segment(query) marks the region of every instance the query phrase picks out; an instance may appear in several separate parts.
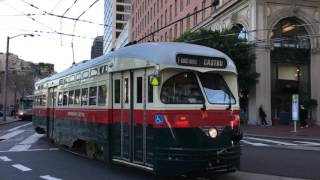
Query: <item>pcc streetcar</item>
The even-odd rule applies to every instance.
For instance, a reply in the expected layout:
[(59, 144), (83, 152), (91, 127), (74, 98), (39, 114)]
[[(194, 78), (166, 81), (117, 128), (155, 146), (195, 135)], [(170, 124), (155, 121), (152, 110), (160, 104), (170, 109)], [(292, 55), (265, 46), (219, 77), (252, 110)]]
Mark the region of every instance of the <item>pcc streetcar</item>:
[(161, 175), (177, 175), (201, 172), (233, 171), (239, 167), (240, 157), (240, 148), (239, 141), (242, 135), (240, 130), (239, 107), (236, 66), (230, 58), (221, 52), (207, 47), (183, 43), (145, 43), (128, 46), (98, 58), (76, 64), (64, 71), (36, 82), (34, 95), (33, 124), (37, 132), (46, 133), (48, 138), (52, 139), (58, 144), (83, 150), (89, 158), (96, 158), (137, 167)]

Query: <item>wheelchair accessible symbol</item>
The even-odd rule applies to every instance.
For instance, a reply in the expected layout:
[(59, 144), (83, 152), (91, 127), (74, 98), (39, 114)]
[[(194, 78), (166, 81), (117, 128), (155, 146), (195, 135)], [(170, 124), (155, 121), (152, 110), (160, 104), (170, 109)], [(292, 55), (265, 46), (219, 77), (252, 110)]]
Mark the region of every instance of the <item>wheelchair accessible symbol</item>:
[(156, 124), (159, 125), (163, 124), (164, 123), (164, 119), (163, 115), (155, 115), (155, 119), (154, 119)]

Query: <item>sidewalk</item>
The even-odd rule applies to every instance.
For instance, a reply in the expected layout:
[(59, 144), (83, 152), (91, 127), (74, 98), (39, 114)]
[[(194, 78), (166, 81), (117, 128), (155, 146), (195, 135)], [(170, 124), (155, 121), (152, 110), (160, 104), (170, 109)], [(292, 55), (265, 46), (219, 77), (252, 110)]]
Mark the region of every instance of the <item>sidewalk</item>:
[(294, 128), (293, 129), (293, 125), (279, 125), (269, 126), (249, 125), (241, 125), (241, 127), (244, 133), (244, 135), (267, 137), (277, 138), (292, 139), (303, 139), (316, 140), (320, 140), (320, 127), (318, 126), (314, 126), (307, 128), (301, 128), (297, 125), (297, 133), (293, 132)]
[(13, 116), (7, 116), (6, 119), (6, 121), (3, 121), (3, 117), (0, 117), (0, 125), (6, 124), (18, 121), (21, 119), (17, 118), (17, 119)]

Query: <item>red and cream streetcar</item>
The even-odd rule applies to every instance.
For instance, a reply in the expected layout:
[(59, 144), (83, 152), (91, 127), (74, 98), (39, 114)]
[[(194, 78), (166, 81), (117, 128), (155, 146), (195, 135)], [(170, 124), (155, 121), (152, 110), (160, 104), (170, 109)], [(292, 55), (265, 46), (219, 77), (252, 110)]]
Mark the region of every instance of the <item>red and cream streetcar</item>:
[(95, 59), (76, 64), (62, 72), (36, 82), (34, 95), (33, 122), (36, 131), (40, 133), (46, 133), (48, 138), (52, 139), (58, 144), (83, 149), (90, 158), (98, 157), (108, 161), (129, 165), (151, 171), (160, 175), (177, 175), (201, 172), (233, 171), (240, 166), (240, 148), (239, 141), (242, 135), (240, 130), (239, 107), (236, 66), (230, 58), (221, 52), (207, 47), (183, 43), (143, 43), (129, 46)]

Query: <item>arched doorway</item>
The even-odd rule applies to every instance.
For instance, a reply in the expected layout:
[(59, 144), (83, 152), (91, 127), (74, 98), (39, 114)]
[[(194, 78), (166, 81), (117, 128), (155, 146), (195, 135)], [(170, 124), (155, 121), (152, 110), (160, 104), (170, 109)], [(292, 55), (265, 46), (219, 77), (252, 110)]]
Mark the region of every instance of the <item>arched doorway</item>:
[(288, 124), (292, 118), (291, 117), (292, 106), (291, 105), (291, 99), (293, 94), (299, 94), (300, 102), (304, 102), (310, 98), (310, 61), (311, 57), (310, 52), (310, 40), (307, 32), (301, 21), (297, 18), (293, 17), (289, 17), (281, 20), (277, 23), (269, 35), (272, 43), (271, 60), (271, 92), (272, 96), (271, 99), (272, 117), (278, 120), (278, 123), (284, 124)]

